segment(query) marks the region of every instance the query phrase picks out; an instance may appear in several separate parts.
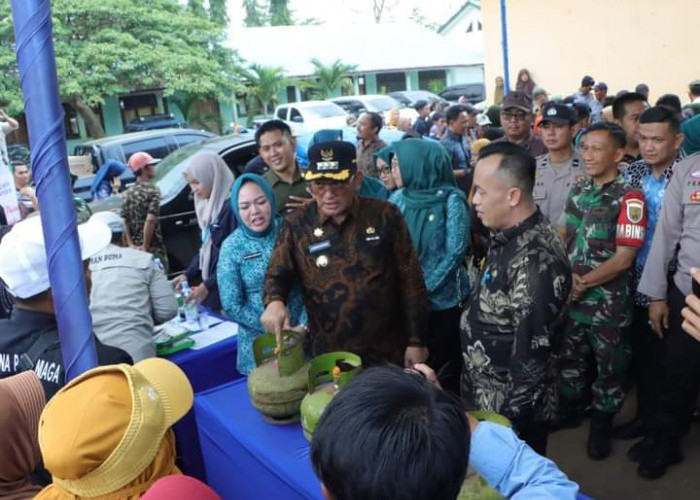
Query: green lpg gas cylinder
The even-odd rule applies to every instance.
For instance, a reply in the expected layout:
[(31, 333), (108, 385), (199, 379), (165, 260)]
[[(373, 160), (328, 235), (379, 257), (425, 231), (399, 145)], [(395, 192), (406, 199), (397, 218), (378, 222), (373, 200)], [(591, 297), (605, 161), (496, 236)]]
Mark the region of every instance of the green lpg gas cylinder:
[[(489, 486), (484, 479), (477, 475), (475, 471), (470, 468), (467, 473), (465, 481), (458, 497), (458, 500), (501, 500), (504, 498), (499, 495), (497, 491)], [(485, 411), (470, 411), (469, 415), (479, 421), (486, 421), (503, 425), (510, 428), (512, 426), (509, 420), (505, 417), (496, 413)]]
[(248, 377), (249, 396), (254, 407), (263, 414), (266, 421), (277, 424), (283, 424), (298, 421), (301, 402), (306, 394), (308, 387), (308, 365), (304, 355), (302, 335), (294, 331), (284, 331), (281, 335), (281, 343), (278, 347), (274, 333), (266, 333), (256, 338), (253, 345), (254, 353), (257, 366)]
[(361, 371), (362, 365), (360, 357), (350, 352), (331, 352), (319, 356), (312, 359), (309, 365), (308, 380), (308, 393), (304, 398), (301, 405), (301, 422), (305, 437), (310, 441), (316, 426), (325, 408), (338, 391), (348, 383)]

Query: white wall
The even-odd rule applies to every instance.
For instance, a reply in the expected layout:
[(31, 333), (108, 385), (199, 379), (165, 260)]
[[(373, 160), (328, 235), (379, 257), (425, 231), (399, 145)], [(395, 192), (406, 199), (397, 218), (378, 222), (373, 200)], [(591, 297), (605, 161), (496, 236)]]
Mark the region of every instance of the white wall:
[(464, 83), (484, 83), (484, 65), (476, 65), (474, 66), (451, 68), (446, 71), (447, 86)]

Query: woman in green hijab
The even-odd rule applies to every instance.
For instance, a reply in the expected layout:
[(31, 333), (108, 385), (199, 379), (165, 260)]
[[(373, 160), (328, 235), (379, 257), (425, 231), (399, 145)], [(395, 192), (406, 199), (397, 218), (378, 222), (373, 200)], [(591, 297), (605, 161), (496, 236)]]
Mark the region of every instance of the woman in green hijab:
[(462, 360), (459, 336), (460, 303), (468, 297), (469, 287), (464, 261), (468, 247), (470, 223), (470, 218), (465, 195), (456, 185), (450, 159), (443, 147), (437, 142), (422, 140), (407, 140), (393, 144), (395, 154), (392, 160), (392, 171), (398, 190), (392, 194), (389, 200), (397, 205), (405, 219), (420, 261), (429, 298), (430, 307), (428, 345), (430, 356), (428, 363), (435, 369), (444, 388), (458, 393)]
[(379, 175), (379, 178), (386, 188), (390, 193), (395, 191), (397, 187), (391, 173), (391, 159), (394, 154), (394, 149), (392, 144), (381, 149), (373, 154), (376, 169)]

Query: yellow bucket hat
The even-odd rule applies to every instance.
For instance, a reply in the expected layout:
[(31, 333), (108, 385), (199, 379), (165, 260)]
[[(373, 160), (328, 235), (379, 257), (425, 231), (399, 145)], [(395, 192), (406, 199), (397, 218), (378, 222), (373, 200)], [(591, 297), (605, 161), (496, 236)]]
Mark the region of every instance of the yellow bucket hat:
[(154, 459), (169, 428), (189, 411), (193, 403), (193, 391), (185, 374), (178, 366), (164, 359), (150, 358), (131, 366), (124, 364), (99, 367), (84, 373), (62, 388), (49, 402), (42, 413), (39, 428), (39, 443), (46, 468), (51, 472), (55, 484), (79, 497), (95, 497), (112, 493), (127, 485), (146, 469)]

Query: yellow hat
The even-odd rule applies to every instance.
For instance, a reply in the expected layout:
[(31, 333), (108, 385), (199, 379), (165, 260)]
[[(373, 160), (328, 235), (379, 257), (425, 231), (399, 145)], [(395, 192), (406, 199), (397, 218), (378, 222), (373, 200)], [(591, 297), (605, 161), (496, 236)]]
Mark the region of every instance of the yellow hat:
[(187, 377), (178, 366), (164, 359), (150, 358), (131, 366), (123, 364), (98, 367), (81, 375), (62, 388), (48, 403), (42, 414), (39, 429), (39, 443), (46, 468), (52, 473), (54, 483), (78, 497), (94, 497), (109, 494), (127, 485), (146, 469), (154, 459), (169, 428), (189, 411), (193, 402), (193, 392)]
[(489, 139), (484, 138), (476, 140), (472, 143), (471, 148), (472, 152), (476, 154), (478, 154), (480, 150), (491, 142)]

